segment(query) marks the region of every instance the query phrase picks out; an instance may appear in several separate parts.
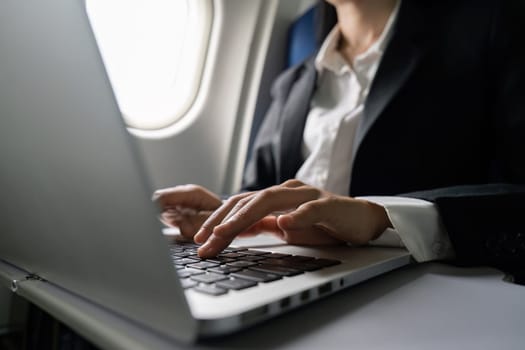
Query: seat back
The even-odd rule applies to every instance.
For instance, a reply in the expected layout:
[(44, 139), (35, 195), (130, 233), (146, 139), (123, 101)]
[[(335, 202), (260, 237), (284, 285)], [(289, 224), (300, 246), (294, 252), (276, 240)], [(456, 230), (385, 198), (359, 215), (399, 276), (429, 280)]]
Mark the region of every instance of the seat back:
[(318, 44), (316, 39), (315, 26), (315, 19), (317, 14), (318, 8), (317, 6), (313, 6), (297, 19), (292, 24), (289, 29), (288, 38), (287, 67), (290, 67), (299, 63), (314, 53), (318, 48)]

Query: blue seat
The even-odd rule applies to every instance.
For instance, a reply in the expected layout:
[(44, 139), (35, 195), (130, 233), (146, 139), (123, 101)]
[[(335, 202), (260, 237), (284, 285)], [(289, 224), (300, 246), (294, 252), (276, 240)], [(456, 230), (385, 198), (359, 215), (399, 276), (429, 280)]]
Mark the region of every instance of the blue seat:
[(288, 35), (288, 44), (287, 67), (290, 67), (301, 62), (312, 54), (318, 49), (318, 45), (316, 41), (315, 24), (315, 20), (317, 11), (317, 7), (313, 6), (297, 19), (293, 23), (290, 27)]

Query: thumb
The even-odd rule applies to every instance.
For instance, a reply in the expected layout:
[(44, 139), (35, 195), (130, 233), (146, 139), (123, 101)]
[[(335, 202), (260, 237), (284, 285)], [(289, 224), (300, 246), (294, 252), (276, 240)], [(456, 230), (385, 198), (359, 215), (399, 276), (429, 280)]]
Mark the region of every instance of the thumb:
[(298, 207), (297, 209), (286, 214), (280, 215), (278, 219), (278, 223), (279, 227), (283, 230), (297, 230), (306, 229), (311, 227), (318, 223), (322, 218), (322, 214), (320, 206), (315, 203), (318, 201), (311, 201)]

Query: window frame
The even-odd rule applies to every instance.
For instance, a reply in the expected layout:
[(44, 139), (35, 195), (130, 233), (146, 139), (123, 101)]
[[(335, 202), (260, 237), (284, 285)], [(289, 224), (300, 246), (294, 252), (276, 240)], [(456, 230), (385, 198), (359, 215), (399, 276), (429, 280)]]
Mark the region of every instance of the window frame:
[[(186, 0), (188, 12), (187, 28), (182, 38), (181, 49), (182, 54), (177, 65), (182, 68), (178, 70), (177, 78), (174, 85), (171, 89), (166, 89), (167, 96), (172, 95), (173, 101), (179, 99), (170, 106), (167, 102), (165, 105), (172, 108), (166, 113), (159, 114), (155, 117), (148, 116), (147, 113), (134, 113), (130, 111), (118, 101), (118, 83), (113, 83), (109, 68), (106, 69), (120, 107), (123, 118), (130, 131), (141, 132), (150, 132), (162, 130), (172, 126), (184, 118), (192, 108), (201, 90), (207, 55), (209, 48), (213, 17), (213, 0)], [(99, 43), (99, 47), (105, 66), (111, 66), (106, 62), (112, 59), (105, 56), (103, 49)], [(102, 34), (91, 23), (97, 42)], [(88, 16), (94, 16), (90, 13), (89, 0), (85, 0)], [(162, 101), (169, 102), (168, 98)]]

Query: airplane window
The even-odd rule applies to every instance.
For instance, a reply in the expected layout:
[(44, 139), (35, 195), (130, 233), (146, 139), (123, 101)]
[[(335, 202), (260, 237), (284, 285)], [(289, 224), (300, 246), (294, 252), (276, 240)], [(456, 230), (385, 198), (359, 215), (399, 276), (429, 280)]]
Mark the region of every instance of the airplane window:
[(139, 129), (148, 130), (161, 129), (172, 124), (187, 112), (196, 97), (201, 77), (211, 24), (212, 0), (86, 0), (87, 12), (121, 111), (128, 126)]

